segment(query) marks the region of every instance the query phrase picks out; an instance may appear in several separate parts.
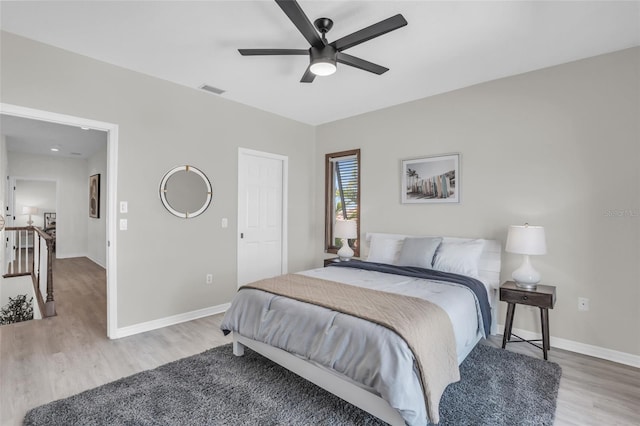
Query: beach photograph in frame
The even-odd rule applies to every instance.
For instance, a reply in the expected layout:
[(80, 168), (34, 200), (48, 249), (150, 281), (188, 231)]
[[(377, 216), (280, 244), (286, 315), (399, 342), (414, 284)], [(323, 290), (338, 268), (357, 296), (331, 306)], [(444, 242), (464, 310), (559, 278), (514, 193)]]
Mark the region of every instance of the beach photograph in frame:
[(460, 192), (460, 154), (447, 154), (445, 155), (430, 156), (419, 158), (402, 160), (402, 186), (401, 191), (403, 204), (427, 203), (458, 203)]

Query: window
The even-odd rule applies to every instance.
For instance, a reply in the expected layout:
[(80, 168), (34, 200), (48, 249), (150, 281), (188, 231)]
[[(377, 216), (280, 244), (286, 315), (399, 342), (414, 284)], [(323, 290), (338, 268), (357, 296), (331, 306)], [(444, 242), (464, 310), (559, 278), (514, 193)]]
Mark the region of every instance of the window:
[(325, 159), (325, 188), (326, 193), (325, 208), (325, 250), (329, 253), (336, 253), (341, 246), (341, 241), (332, 235), (336, 219), (347, 219), (356, 221), (358, 238), (348, 240), (356, 256), (359, 256), (360, 214), (360, 149), (326, 154)]

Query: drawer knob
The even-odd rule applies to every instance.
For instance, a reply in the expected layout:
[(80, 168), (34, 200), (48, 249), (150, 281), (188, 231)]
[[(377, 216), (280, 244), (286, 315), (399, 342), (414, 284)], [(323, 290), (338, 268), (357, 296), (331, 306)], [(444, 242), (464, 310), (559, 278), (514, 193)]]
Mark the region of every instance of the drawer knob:
[(522, 296), (522, 300), (528, 300), (528, 296), (524, 295), (526, 296)]

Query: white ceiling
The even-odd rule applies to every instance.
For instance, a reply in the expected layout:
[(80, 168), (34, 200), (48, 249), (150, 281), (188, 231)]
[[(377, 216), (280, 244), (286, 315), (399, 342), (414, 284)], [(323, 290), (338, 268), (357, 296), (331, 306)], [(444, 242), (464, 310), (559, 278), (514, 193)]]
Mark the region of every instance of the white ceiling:
[[(47, 155), (59, 157), (79, 158), (86, 159), (101, 149), (106, 150), (107, 142), (107, 132), (91, 129), (84, 130), (77, 127), (1, 114), (0, 119), (0, 133), (6, 137), (7, 150), (13, 152), (22, 152), (39, 155)], [(52, 146), (60, 150), (56, 152), (51, 151)]]
[(308, 48), (307, 42), (274, 1), (163, 1), (117, 2), (92, 1), (0, 2), (1, 26), (4, 30), (130, 69), (196, 89), (204, 83), (227, 91), (222, 97), (314, 125), (325, 123), (475, 84), (617, 50), (640, 45), (640, 2), (526, 1), (299, 1), (311, 22), (320, 16), (334, 19), (334, 26), (327, 38), (331, 41), (401, 12), (408, 22), (407, 26), (349, 49), (346, 53), (386, 66), (391, 70), (380, 76), (339, 64), (337, 73), (328, 77), (317, 77), (312, 84), (298, 83), (309, 62), (306, 56), (241, 57), (237, 48)]

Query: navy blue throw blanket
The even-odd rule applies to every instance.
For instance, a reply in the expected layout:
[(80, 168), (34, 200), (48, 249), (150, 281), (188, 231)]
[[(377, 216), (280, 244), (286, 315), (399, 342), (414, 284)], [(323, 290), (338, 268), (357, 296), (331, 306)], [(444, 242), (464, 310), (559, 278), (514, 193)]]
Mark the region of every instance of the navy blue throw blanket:
[(347, 262), (330, 262), (331, 267), (346, 267), (380, 272), (419, 278), (449, 282), (466, 286), (475, 294), (480, 306), (485, 334), (486, 336), (490, 336), (491, 318), (491, 310), (486, 289), (483, 283), (476, 279), (467, 276), (418, 267), (401, 266), (379, 263), (352, 260)]

